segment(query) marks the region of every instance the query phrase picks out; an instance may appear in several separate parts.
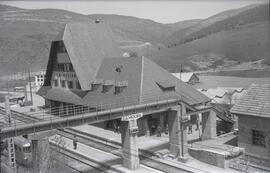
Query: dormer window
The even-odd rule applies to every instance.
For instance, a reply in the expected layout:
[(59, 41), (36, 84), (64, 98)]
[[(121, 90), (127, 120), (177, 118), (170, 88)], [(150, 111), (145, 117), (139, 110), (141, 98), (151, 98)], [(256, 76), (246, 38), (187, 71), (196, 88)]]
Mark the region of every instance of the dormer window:
[(161, 91), (175, 91), (175, 84), (172, 83), (166, 80), (164, 81), (158, 81), (156, 82), (158, 86), (163, 90)]
[(115, 81), (113, 80), (108, 80), (104, 81), (102, 88), (102, 92), (104, 93), (109, 91), (111, 87), (115, 85)]
[(120, 82), (116, 82), (115, 89), (115, 94), (119, 94), (123, 92), (124, 88), (126, 88), (128, 85), (128, 81), (118, 81)]
[(101, 79), (97, 79), (91, 83), (91, 90), (93, 91), (98, 90), (99, 87), (103, 84), (103, 80)]

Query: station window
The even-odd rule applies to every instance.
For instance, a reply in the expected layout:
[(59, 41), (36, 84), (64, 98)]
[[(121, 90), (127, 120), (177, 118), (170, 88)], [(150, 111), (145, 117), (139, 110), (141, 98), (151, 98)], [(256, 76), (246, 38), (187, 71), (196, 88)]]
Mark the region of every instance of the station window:
[(31, 147), (30, 146), (28, 147), (23, 147), (23, 152), (26, 153), (30, 153), (31, 151)]
[(72, 89), (73, 87), (73, 81), (68, 81), (68, 88)]
[(65, 80), (61, 80), (61, 87), (65, 88), (66, 87), (66, 83)]
[(120, 86), (116, 86), (115, 89), (115, 94), (120, 94), (124, 89), (125, 88), (121, 86), (120, 88)]
[(76, 87), (77, 89), (81, 89), (80, 83), (77, 81), (76, 83)]
[(266, 147), (267, 139), (267, 137), (266, 139), (267, 135), (266, 132), (256, 130), (252, 130), (252, 139), (253, 145), (261, 146), (262, 147)]
[(57, 63), (58, 71), (64, 71), (64, 67), (65, 69), (64, 64), (59, 63), (58, 65)]
[(57, 87), (58, 87), (58, 80), (54, 80), (54, 86)]
[(109, 91), (112, 86), (113, 85), (103, 85), (102, 88), (102, 92), (104, 93)]

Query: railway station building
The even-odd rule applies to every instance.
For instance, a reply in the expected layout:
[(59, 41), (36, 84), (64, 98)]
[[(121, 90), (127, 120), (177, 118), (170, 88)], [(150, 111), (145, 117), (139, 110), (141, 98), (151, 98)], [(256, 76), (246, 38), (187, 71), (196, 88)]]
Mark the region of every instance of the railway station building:
[(269, 127), (270, 121), (270, 84), (257, 85), (259, 84), (252, 84), (245, 95), (235, 104), (231, 110), (232, 113), (238, 116), (238, 127), (239, 131), (238, 140), (238, 146), (245, 149), (245, 154), (248, 160), (252, 163), (269, 169), (270, 165), (270, 125)]
[[(179, 115), (190, 115), (193, 111), (197, 112), (205, 108), (210, 99), (187, 84), (181, 81), (158, 65), (145, 57), (123, 57), (123, 53), (114, 41), (110, 27), (104, 22), (89, 21), (88, 23), (69, 23), (65, 27), (52, 42), (50, 52), (45, 78), (44, 84), (38, 92), (38, 94), (45, 98), (46, 106), (51, 107), (51, 113), (56, 115), (65, 116), (77, 115), (81, 113), (86, 109), (101, 110), (107, 108), (116, 108), (126, 106), (145, 104), (155, 101), (160, 101), (172, 98), (181, 98), (180, 110), (173, 107), (168, 110), (160, 110), (154, 111), (149, 115), (145, 115), (132, 125), (138, 126), (138, 131), (139, 135), (151, 135), (151, 127), (158, 126), (163, 130), (168, 129), (170, 136), (170, 151), (176, 155), (179, 151), (181, 141), (179, 131), (180, 127), (179, 120)], [(101, 123), (104, 127), (117, 126), (121, 126), (123, 149), (126, 146), (127, 153), (132, 152), (137, 150), (132, 150), (135, 138), (130, 137), (130, 135), (125, 129), (132, 127), (119, 119)], [(216, 114), (210, 110), (202, 113), (203, 134), (202, 137), (206, 139), (216, 135)], [(139, 158), (133, 157), (139, 154), (130, 153), (127, 157), (126, 166), (131, 169), (135, 169)], [(188, 141), (184, 140), (185, 144)]]

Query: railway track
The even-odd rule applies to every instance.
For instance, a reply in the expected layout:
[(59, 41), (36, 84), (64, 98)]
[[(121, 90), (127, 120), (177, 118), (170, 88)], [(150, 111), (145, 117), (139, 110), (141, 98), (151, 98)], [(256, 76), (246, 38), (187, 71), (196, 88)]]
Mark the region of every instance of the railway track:
[[(55, 152), (65, 157), (64, 159), (60, 159), (54, 158), (55, 159), (61, 163), (64, 164), (71, 169), (76, 171), (80, 173), (90, 173), (88, 172), (95, 173), (116, 173), (115, 171), (111, 170), (109, 170), (109, 168), (101, 164), (94, 162), (88, 158), (81, 155), (75, 152), (72, 152), (63, 147), (58, 146), (52, 143), (51, 144), (51, 149)], [(72, 162), (74, 163), (74, 161), (76, 162), (75, 165), (71, 165), (69, 164), (65, 161), (67, 158)], [(83, 163), (83, 167), (82, 165)], [(59, 150), (60, 149), (62, 150)]]
[[(41, 120), (42, 120), (42, 119), (35, 117), (33, 117), (29, 115), (22, 113), (12, 110), (11, 111), (11, 118), (16, 121), (17, 120), (21, 122), (27, 123), (32, 122), (37, 122)], [(1, 107), (0, 108), (0, 114), (1, 114), (5, 115), (6, 113), (5, 108)]]
[[(101, 138), (84, 132), (69, 128), (62, 130), (59, 131), (59, 135), (61, 135), (67, 138), (72, 139), (74, 139), (73, 138), (75, 134), (79, 142), (80, 142), (91, 147), (110, 153), (115, 155), (119, 157), (122, 157), (121, 146), (119, 143), (112, 141), (109, 140), (105, 141)], [(158, 161), (158, 160), (152, 158), (153, 154), (153, 153), (148, 152), (141, 150), (140, 151), (140, 156), (139, 154), (140, 160), (140, 164), (163, 172), (178, 173), (191, 173), (191, 171), (189, 171), (185, 170), (173, 165)], [(201, 170), (196, 171), (199, 172), (205, 172)]]

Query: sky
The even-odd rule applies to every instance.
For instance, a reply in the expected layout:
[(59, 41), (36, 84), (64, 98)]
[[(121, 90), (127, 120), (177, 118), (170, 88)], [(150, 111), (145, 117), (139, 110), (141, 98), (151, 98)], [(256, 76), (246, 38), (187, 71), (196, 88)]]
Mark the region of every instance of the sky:
[(209, 17), (218, 13), (226, 10), (239, 8), (256, 3), (269, 2), (268, 0), (179, 0), (169, 1), (159, 0), (153, 1), (137, 0), (139, 1), (131, 0), (122, 1), (114, 0), (103, 0), (99, 1), (95, 0), (81, 1), (70, 0), (62, 1), (51, 1), (53, 0), (46, 1), (38, 0), (34, 1), (22, 0), (20, 1), (0, 1), (0, 4), (5, 4), (19, 7), (29, 9), (54, 8), (58, 9), (62, 9), (79, 13), (84, 14), (115, 14), (150, 19), (160, 23), (172, 23), (185, 20), (194, 19), (203, 19)]

